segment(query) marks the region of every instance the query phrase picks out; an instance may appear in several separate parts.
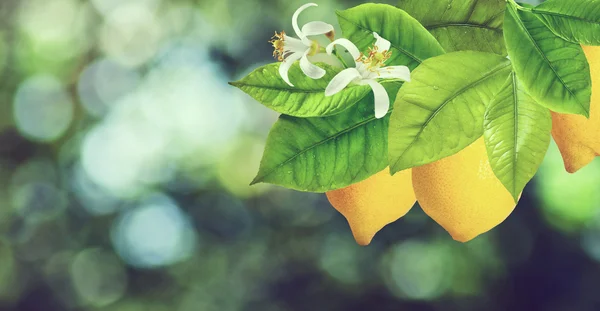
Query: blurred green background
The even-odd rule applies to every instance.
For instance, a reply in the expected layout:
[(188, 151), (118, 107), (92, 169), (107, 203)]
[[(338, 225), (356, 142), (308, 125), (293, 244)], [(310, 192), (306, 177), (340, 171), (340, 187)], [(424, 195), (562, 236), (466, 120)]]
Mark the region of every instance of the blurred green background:
[[(356, 245), (344, 218), (330, 207), (324, 195), (297, 192), (269, 185), (247, 186), (257, 170), (267, 132), (278, 116), (228, 84), (263, 64), (273, 62), (269, 40), (275, 30), (291, 31), (291, 15), (305, 1), (263, 0), (1, 0), (0, 9), (0, 310), (205, 311), (368, 310), (600, 310), (600, 159), (574, 175), (565, 173), (557, 148), (553, 143), (538, 176), (530, 183), (514, 213), (501, 226), (466, 244), (457, 243), (418, 208), (380, 232), (368, 248)], [(301, 16), (301, 22), (320, 20), (336, 24), (334, 11), (362, 3), (356, 0), (328, 0)]]

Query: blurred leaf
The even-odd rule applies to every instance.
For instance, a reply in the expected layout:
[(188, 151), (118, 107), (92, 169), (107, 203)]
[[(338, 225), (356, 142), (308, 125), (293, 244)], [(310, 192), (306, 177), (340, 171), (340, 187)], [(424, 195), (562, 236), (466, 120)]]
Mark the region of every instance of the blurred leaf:
[(339, 113), (353, 105), (365, 97), (371, 90), (369, 86), (352, 84), (333, 96), (325, 97), (324, 92), (331, 79), (342, 70), (323, 63), (317, 65), (326, 70), (326, 75), (320, 79), (312, 79), (306, 76), (301, 70), (298, 61), (290, 68), (289, 73), (290, 82), (294, 83), (294, 87), (288, 85), (278, 74), (279, 63), (274, 63), (258, 68), (241, 80), (230, 84), (240, 89), (267, 107), (282, 114), (299, 117), (308, 117), (329, 116)]
[(552, 126), (551, 112), (546, 108), (539, 105), (524, 91), (513, 72), (506, 81), (504, 85), (486, 109), (484, 125), (484, 136), (491, 167), (498, 178), (512, 195), (516, 202), (521, 192), (537, 171), (544, 158), (550, 142), (550, 133)]
[(505, 56), (506, 50), (502, 33), (503, 15), (506, 4), (504, 0), (469, 0), (459, 1), (447, 0), (433, 1), (411, 0), (400, 0), (398, 6), (420, 22), (439, 42), (444, 49), (448, 52), (463, 50), (473, 50), (494, 53)]
[(382, 4), (364, 4), (353, 8), (337, 12), (339, 23), (342, 29), (344, 36), (354, 43), (362, 51), (366, 51), (375, 41), (373, 31), (391, 42), (392, 57), (386, 62), (386, 66), (404, 65), (412, 69), (416, 68), (424, 59), (445, 53), (443, 49), (433, 36), (416, 20), (404, 11), (393, 6)]
[(486, 104), (489, 103), (510, 72), (510, 62), (505, 58), (495, 54), (471, 51), (461, 51), (446, 54), (426, 60), (412, 73), (412, 81), (401, 88), (394, 104), (394, 112), (391, 117), (389, 131), (389, 156), (391, 172), (394, 173), (405, 169), (430, 163), (458, 152), (479, 138), (483, 132), (483, 120)]
[(504, 33), (508, 53), (513, 64), (514, 70), (528, 93), (540, 104), (556, 112), (577, 114), (589, 116), (591, 89), (590, 69), (584, 53), (580, 45), (563, 40), (555, 35), (532, 13), (518, 10), (514, 3), (509, 3), (505, 14)]
[(547, 0), (531, 10), (533, 11), (553, 32), (565, 39), (574, 42), (578, 42), (587, 45), (600, 45), (600, 1), (582, 0)]
[(594, 161), (574, 174), (569, 173), (564, 169), (562, 157), (556, 144), (552, 141), (537, 175), (535, 188), (537, 195), (542, 202), (539, 207), (547, 221), (554, 227), (566, 232), (579, 234), (579, 230), (590, 224), (591, 220), (598, 216), (598, 202), (600, 202), (600, 191), (597, 190), (600, 183), (600, 161)]
[[(282, 115), (272, 128), (268, 138), (258, 174), (252, 183), (266, 182), (301, 191), (322, 192), (342, 188), (365, 179), (387, 167), (387, 134), (389, 115), (381, 119), (376, 119), (374, 115), (374, 95), (370, 94), (353, 107), (335, 116), (318, 118), (299, 118)], [(383, 83), (387, 90), (391, 100), (393, 100), (401, 84), (397, 82)]]

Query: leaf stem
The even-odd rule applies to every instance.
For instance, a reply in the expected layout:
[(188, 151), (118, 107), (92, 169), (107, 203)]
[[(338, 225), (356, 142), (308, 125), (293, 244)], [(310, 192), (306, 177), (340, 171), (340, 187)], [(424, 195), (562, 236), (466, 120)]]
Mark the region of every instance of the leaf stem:
[(402, 83), (406, 82), (405, 80), (397, 78), (394, 78), (390, 79), (384, 79), (380, 82), (402, 82)]
[(532, 12), (532, 9), (530, 8), (524, 7), (517, 3), (516, 1), (512, 0), (506, 0), (507, 3), (511, 4), (519, 10), (527, 12)]
[(337, 47), (335, 47), (333, 51), (333, 54), (341, 61), (345, 68), (349, 68), (349, 67), (343, 58), (338, 52)]

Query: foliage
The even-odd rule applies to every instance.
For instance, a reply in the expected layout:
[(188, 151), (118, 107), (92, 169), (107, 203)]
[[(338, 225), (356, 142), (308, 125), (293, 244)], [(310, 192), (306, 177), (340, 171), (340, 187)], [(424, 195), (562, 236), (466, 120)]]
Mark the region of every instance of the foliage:
[[(497, 0), (434, 1), (400, 0), (397, 7), (381, 4), (364, 4), (337, 13), (344, 37), (354, 43), (364, 55), (370, 55), (375, 33), (390, 41), (390, 56), (386, 66), (407, 66), (411, 71), (411, 80), (398, 89), (384, 79), (388, 96), (395, 100), (393, 112), (380, 121), (372, 116), (373, 98), (365, 85), (352, 84), (334, 97), (323, 97), (323, 91), (337, 69), (322, 65), (329, 72), (321, 80), (311, 80), (294, 67), (291, 75), (299, 85), (297, 89), (288, 89), (276, 75), (276, 64), (268, 65), (233, 84), (274, 110), (283, 114), (275, 124), (269, 136), (259, 172), (253, 183), (266, 182), (304, 191), (323, 192), (344, 187), (363, 180), (389, 165), (391, 173), (431, 163), (457, 153), (483, 135), (493, 171), (515, 200), (538, 169), (549, 145), (551, 125), (550, 112), (589, 115), (591, 91), (590, 69), (580, 44), (600, 45), (600, 1), (583, 1), (551, 0), (535, 7)], [(383, 153), (388, 153), (389, 163)]]

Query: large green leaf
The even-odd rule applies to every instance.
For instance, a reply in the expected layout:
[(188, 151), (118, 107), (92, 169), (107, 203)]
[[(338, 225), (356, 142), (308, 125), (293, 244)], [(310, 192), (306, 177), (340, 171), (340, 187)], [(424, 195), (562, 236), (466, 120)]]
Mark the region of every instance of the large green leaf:
[(565, 39), (574, 42), (578, 42), (587, 45), (600, 45), (600, 1), (596, 0), (548, 0), (533, 8), (532, 12), (536, 14), (551, 30)]
[(584, 53), (580, 45), (566, 41), (558, 37), (551, 31), (532, 13), (518, 10), (515, 4), (509, 3), (505, 14), (504, 33), (507, 49), (515, 71), (526, 90), (538, 103), (556, 112), (589, 115), (589, 111), (591, 92), (591, 82), (589, 66)]
[[(302, 191), (321, 192), (342, 188), (365, 179), (385, 168), (387, 164), (387, 132), (390, 115), (377, 120), (374, 115), (374, 102), (372, 93), (356, 105), (335, 116), (318, 118), (299, 118), (282, 115), (272, 128), (268, 138), (258, 174), (252, 183), (266, 182)], [(401, 84), (397, 82), (383, 83), (392, 101)]]
[(362, 51), (366, 51), (375, 41), (373, 34), (375, 32), (391, 42), (392, 57), (385, 63), (389, 66), (398, 65), (408, 66), (411, 70), (415, 68), (424, 60), (444, 53), (443, 49), (436, 40), (418, 21), (402, 10), (392, 6), (383, 4), (363, 4), (347, 10), (337, 12), (339, 23), (345, 37), (354, 43)]
[(486, 110), (484, 122), (484, 137), (490, 163), (492, 170), (516, 201), (526, 185), (536, 173), (544, 158), (550, 142), (552, 123), (551, 115), (548, 109), (537, 104), (534, 99), (525, 92), (514, 73), (507, 80), (504, 85), (488, 106)]
[(430, 163), (458, 152), (482, 136), (485, 106), (502, 85), (510, 72), (510, 62), (505, 58), (495, 54), (471, 51), (461, 51), (447, 54), (426, 60), (412, 73), (411, 82), (404, 85), (398, 93), (390, 121), (389, 132), (389, 160), (392, 174), (405, 169)]
[(506, 4), (504, 0), (438, 0), (434, 1), (412, 0), (400, 0), (398, 6), (420, 22), (439, 42), (446, 52), (465, 50), (473, 50), (494, 53), (505, 56), (506, 50), (502, 33), (503, 16)]
[(326, 75), (320, 79), (312, 79), (304, 75), (297, 62), (290, 69), (288, 74), (291, 82), (294, 83), (294, 87), (288, 85), (278, 74), (279, 63), (268, 64), (255, 70), (241, 80), (230, 84), (237, 87), (264, 105), (280, 113), (300, 117), (313, 117), (334, 115), (343, 111), (358, 102), (372, 91), (368, 85), (350, 85), (335, 95), (327, 97), (323, 94), (330, 80), (341, 70), (332, 66), (322, 63), (317, 65), (326, 70)]

